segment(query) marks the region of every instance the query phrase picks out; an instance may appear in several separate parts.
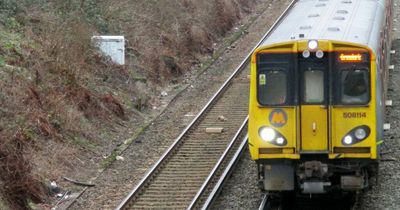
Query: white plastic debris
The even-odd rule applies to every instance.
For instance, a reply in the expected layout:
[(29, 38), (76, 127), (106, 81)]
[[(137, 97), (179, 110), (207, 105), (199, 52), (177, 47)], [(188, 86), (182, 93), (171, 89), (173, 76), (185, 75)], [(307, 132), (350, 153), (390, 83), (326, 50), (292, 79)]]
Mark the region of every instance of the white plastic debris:
[(60, 189), (55, 181), (51, 181), (50, 184), (49, 189), (51, 193), (52, 194), (56, 194), (60, 192)]
[(116, 160), (123, 161), (124, 161), (124, 157), (120, 156), (116, 156)]
[(53, 187), (58, 187), (56, 182), (55, 181), (51, 181), (50, 185)]
[(162, 91), (161, 94), (161, 96), (168, 96), (168, 93), (166, 91)]

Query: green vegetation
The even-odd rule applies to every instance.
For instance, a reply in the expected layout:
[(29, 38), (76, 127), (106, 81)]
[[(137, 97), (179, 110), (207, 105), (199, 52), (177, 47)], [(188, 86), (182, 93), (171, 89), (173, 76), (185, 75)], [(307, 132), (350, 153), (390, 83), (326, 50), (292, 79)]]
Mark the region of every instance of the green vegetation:
[(0, 67), (4, 67), (5, 63), (4, 57), (2, 56), (0, 56)]

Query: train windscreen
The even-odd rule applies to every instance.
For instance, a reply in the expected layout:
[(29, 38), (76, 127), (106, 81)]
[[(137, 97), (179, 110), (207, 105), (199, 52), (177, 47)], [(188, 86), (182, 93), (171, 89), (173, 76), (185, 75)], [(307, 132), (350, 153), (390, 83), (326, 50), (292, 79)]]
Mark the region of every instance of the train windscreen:
[(336, 78), (335, 81), (336, 90), (335, 99), (335, 104), (340, 105), (364, 105), (369, 103), (370, 99), (370, 62), (368, 53), (350, 53), (336, 52), (336, 62), (334, 70)]
[[(335, 52), (332, 57), (328, 55), (329, 59), (335, 57), (334, 62), (328, 65), (328, 60), (313, 58), (302, 59), (301, 55), (298, 59), (294, 57), (298, 54), (290, 53), (261, 53), (257, 55), (257, 98), (260, 105), (265, 106), (274, 106), (297, 105), (300, 97), (303, 104), (316, 104), (325, 103), (333, 105), (365, 105), (369, 103), (370, 99), (370, 57), (368, 52)], [(298, 83), (299, 69), (303, 72), (301, 85)], [(333, 101), (331, 96), (327, 98), (329, 92), (333, 94)], [(329, 76), (325, 72), (329, 68)], [(300, 96), (298, 87), (301, 87)], [(297, 68), (295, 62), (299, 65)], [(324, 83), (325, 80), (333, 83), (328, 82)], [(329, 89), (333, 91), (326, 91)]]
[(290, 53), (262, 53), (257, 55), (257, 96), (259, 104), (266, 106), (286, 105), (290, 105), (294, 103), (294, 91), (295, 87), (294, 80), (294, 54)]

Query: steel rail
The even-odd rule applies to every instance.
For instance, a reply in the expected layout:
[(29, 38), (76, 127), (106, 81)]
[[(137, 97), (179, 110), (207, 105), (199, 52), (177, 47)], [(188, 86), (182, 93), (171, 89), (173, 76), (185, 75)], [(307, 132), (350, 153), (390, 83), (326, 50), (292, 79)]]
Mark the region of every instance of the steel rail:
[[(229, 153), (233, 148), (240, 135), (247, 126), (248, 117), (246, 117), (246, 118), (239, 129), (235, 135), (232, 139), (229, 145), (210, 173), (209, 175), (196, 195), (187, 209), (193, 209), (194, 207), (198, 202), (200, 198), (203, 194), (213, 178), (214, 178), (220, 168), (223, 167), (223, 163), (224, 161), (227, 157)], [(236, 162), (237, 158), (239, 157), (235, 155), (232, 159)], [(242, 151), (241, 149), (238, 150)]]
[(230, 175), (233, 171), (233, 170), (240, 158), (242, 154), (247, 147), (247, 143), (248, 137), (246, 134), (246, 137), (242, 140), (241, 144), (226, 169), (225, 169), (218, 182), (214, 187), (212, 191), (205, 202), (202, 207), (202, 210), (205, 210), (211, 208), (219, 193), (221, 191), (224, 184)]
[(116, 210), (120, 210), (125, 208), (131, 199), (144, 187), (146, 182), (154, 175), (162, 164), (161, 163), (167, 159), (179, 145), (183, 138), (188, 132), (201, 118), (211, 106), (225, 91), (230, 84), (231, 84), (233, 80), (247, 65), (250, 62), (252, 54), (266, 39), (274, 30), (277, 25), (282, 21), (283, 17), (285, 17), (288, 10), (293, 7), (293, 6), (297, 0), (293, 0), (285, 10), (270, 28), (256, 45), (248, 54), (245, 59), (241, 62), (231, 75), (207, 103), (199, 113), (177, 138), (174, 142), (168, 149), (161, 157), (146, 174), (141, 180), (137, 186), (128, 194), (116, 209)]
[(264, 193), (266, 194), (264, 195), (261, 203), (258, 209), (259, 210), (265, 210), (266, 206), (267, 206), (269, 201), (270, 201), (270, 197), (269, 197), (268, 193)]

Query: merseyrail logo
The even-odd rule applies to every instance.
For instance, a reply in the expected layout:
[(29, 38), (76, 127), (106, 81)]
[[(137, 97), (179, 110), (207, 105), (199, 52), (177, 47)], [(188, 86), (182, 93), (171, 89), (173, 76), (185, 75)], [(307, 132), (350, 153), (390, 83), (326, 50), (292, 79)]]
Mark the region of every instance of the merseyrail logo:
[(282, 126), (286, 125), (288, 118), (287, 120), (287, 116), (286, 112), (281, 109), (275, 109), (270, 113), (269, 118), (270, 124), (276, 127), (284, 127)]

